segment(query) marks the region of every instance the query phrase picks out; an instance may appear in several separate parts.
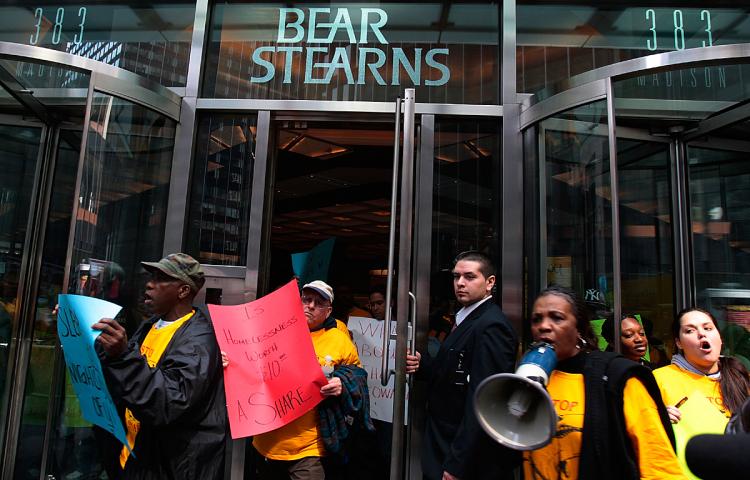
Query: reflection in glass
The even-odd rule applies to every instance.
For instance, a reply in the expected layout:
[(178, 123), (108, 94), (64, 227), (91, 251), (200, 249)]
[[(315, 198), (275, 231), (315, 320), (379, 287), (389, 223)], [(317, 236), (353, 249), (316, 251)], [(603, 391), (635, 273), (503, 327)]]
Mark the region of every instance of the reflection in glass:
[[(25, 306), (23, 318), (19, 317), (22, 305), (17, 299), (4, 305), (5, 312), (15, 310), (16, 333), (26, 341), (31, 340), (28, 364), (15, 366), (7, 378), (19, 389), (25, 384), (16, 452), (14, 479), (39, 478), (43, 451), (42, 447), (50, 404), (57, 340), (51, 311), (62, 285), (68, 234), (89, 75), (60, 68), (52, 80), (27, 79), (17, 74), (33, 64), (4, 58), (0, 63), (9, 84), (15, 81), (28, 90), (15, 97), (0, 95), (4, 123), (15, 125), (3, 127), (4, 154), (0, 159), (0, 192), (0, 227), (3, 257), (0, 261), (4, 298), (11, 284), (19, 280), (20, 254), (29, 255), (32, 270), (40, 258), (38, 284), (33, 270), (26, 271), (24, 287), (30, 296), (36, 292), (36, 300), (31, 307)], [(34, 251), (22, 252), (25, 242), (29, 242), (31, 232), (25, 230), (28, 221), (45, 246), (34, 244)], [(45, 238), (36, 228), (46, 222)], [(47, 213), (46, 196), (51, 187), (50, 205)], [(54, 123), (43, 125), (43, 119), (56, 118)], [(2, 415), (7, 413), (7, 405), (3, 404)], [(20, 378), (26, 367), (26, 379)], [(71, 81), (74, 77), (76, 83), (73, 89)], [(50, 167), (54, 163), (56, 167), (54, 173)], [(35, 167), (39, 172), (35, 178)]]
[(574, 289), (595, 311), (595, 318), (605, 318), (613, 302), (612, 280), (613, 274), (610, 177), (606, 109), (605, 103), (600, 101), (558, 114), (542, 122), (540, 128), (543, 149), (540, 153), (541, 227), (542, 255), (541, 285), (555, 284)]
[(334, 238), (326, 280), (336, 292), (333, 315), (344, 322), (349, 315), (368, 316), (359, 306), (365, 305), (370, 286), (384, 284), (388, 260), (388, 251), (394, 133), (393, 125), (388, 117), (385, 122), (342, 121), (338, 122), (318, 121), (301, 122), (281, 121), (275, 123), (275, 162), (273, 174), (273, 211), (270, 224), (270, 252), (266, 258), (270, 259), (266, 268), (268, 290), (287, 282), (294, 273), (291, 254), (310, 250), (322, 242)]
[(649, 338), (649, 361), (659, 367), (667, 362), (665, 343), (670, 337), (674, 308), (673, 279), (673, 243), (672, 232), (669, 143), (627, 138), (628, 129), (617, 127), (617, 155), (619, 190), (621, 297), (623, 314), (639, 315)]
[[(42, 444), (55, 374), (61, 375), (64, 370), (60, 349), (56, 349), (59, 342), (56, 331), (56, 323), (52, 310), (57, 302), (56, 298), (62, 289), (68, 236), (81, 140), (82, 126), (82, 121), (77, 126), (60, 132), (51, 200), (45, 233), (46, 239), (43, 249), (33, 329), (33, 339), (26, 382), (26, 387), (16, 461), (16, 479), (37, 478), (43, 455)], [(86, 470), (87, 466), (98, 464), (98, 458), (85, 459), (71, 455), (69, 450), (61, 449), (50, 456), (50, 471), (67, 473)], [(65, 393), (65, 405), (77, 412), (78, 426), (88, 425), (81, 416), (73, 390), (68, 382)], [(59, 463), (68, 462), (68, 468), (60, 468)], [(81, 448), (82, 453), (88, 450)]]
[[(98, 297), (123, 306), (123, 311), (118, 317), (130, 335), (147, 313), (141, 300), (145, 278), (139, 264), (140, 260), (157, 260), (161, 257), (174, 136), (175, 123), (161, 115), (127, 101), (97, 92), (93, 100), (76, 213), (69, 287), (69, 292)], [(103, 470), (102, 450), (110, 443), (116, 449), (115, 440), (107, 434), (96, 436), (93, 428), (82, 417), (66, 372), (56, 394), (55, 419), (49, 449), (48, 473), (60, 478), (100, 478)], [(53, 263), (57, 254), (46, 247), (45, 252)], [(62, 197), (70, 185), (62, 182)], [(53, 324), (48, 327), (50, 336), (56, 333)], [(40, 328), (44, 319), (40, 318), (36, 325)], [(40, 363), (49, 361), (40, 357)]]
[[(70, 289), (76, 293), (95, 296), (123, 304), (129, 312), (128, 327), (135, 329), (144, 312), (138, 305), (141, 288), (137, 280), (141, 260), (158, 260), (161, 255), (175, 125), (173, 121), (138, 105), (98, 92), (94, 96), (80, 189), (73, 250)], [(117, 288), (112, 289), (111, 281), (123, 274), (123, 280)]]
[[(10, 359), (9, 355), (14, 345), (13, 334), (17, 327), (19, 304), (18, 291), (23, 255), (29, 253), (24, 251), (33, 189), (42, 129), (38, 127), (0, 124), (0, 204), (0, 426), (4, 431), (8, 406), (8, 392), (15, 368), (9, 363)], [(3, 448), (4, 435), (0, 435), (0, 448)], [(22, 123), (20, 116), (16, 119)]]
[[(195, 12), (195, 3), (182, 0), (163, 0), (156, 2), (85, 2), (66, 0), (30, 2), (12, 0), (0, 6), (0, 40), (25, 45), (32, 45), (66, 52), (95, 60), (131, 71), (167, 86), (185, 86)], [(28, 79), (35, 78), (40, 82), (55, 82), (63, 75), (69, 75), (74, 72), (41, 64), (28, 64), (24, 74)]]
[(497, 120), (457, 119), (437, 117), (435, 125), (433, 196), (431, 281), (428, 348), (434, 356), (440, 343), (450, 331), (454, 321), (454, 296), (451, 272), (455, 256), (462, 251), (477, 250), (489, 256), (495, 264), (496, 270), (500, 265), (499, 238), (500, 221), (500, 160), (501, 154), (500, 131), (501, 125)]
[[(671, 51), (743, 43), (750, 39), (750, 23), (747, 19), (747, 7), (736, 6), (731, 2), (655, 0), (640, 4), (625, 0), (600, 2), (570, 0), (566, 1), (546, 0), (519, 0), (517, 10), (517, 72), (519, 92), (538, 93), (545, 89), (544, 96), (559, 92), (560, 82), (587, 71), (635, 58)], [(655, 89), (664, 88), (664, 81), (691, 83), (704, 82), (702, 68), (695, 68), (681, 79), (676, 77), (669, 79), (662, 73), (648, 75), (643, 82), (660, 82)]]
[(245, 265), (248, 238), (252, 180), (255, 161), (256, 116), (208, 115), (201, 118), (199, 123), (192, 183), (189, 220), (190, 232), (187, 236), (187, 251), (202, 263), (221, 265)]
[(750, 191), (750, 165), (748, 161), (750, 146), (747, 140), (750, 135), (750, 122), (746, 121), (713, 133), (704, 140), (691, 142), (688, 147), (690, 202), (693, 240), (695, 287), (698, 305), (710, 311), (719, 319), (726, 353), (735, 355), (750, 367)]

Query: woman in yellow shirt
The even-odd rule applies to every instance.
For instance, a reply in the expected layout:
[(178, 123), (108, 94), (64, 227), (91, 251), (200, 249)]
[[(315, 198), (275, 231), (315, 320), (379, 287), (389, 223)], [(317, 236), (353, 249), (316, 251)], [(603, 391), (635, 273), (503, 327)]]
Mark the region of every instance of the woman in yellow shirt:
[(729, 418), (733, 412), (738, 412), (743, 403), (750, 393), (750, 380), (747, 369), (737, 359), (720, 355), (723, 344), (716, 320), (710, 313), (698, 308), (690, 308), (680, 312), (674, 322), (672, 328), (676, 346), (680, 351), (672, 357), (672, 364), (655, 370), (654, 375), (658, 383), (672, 423), (678, 423), (683, 417), (677, 404), (687, 399), (695, 392), (699, 392), (724, 415)]
[(587, 309), (574, 292), (560, 287), (549, 287), (538, 296), (533, 307), (531, 330), (534, 341), (543, 341), (554, 346), (558, 361), (547, 386), (558, 416), (557, 430), (548, 446), (524, 454), (524, 472), (526, 480), (569, 479), (684, 479), (665, 427), (669, 428), (668, 417), (650, 370), (615, 354), (598, 352), (589, 321)]

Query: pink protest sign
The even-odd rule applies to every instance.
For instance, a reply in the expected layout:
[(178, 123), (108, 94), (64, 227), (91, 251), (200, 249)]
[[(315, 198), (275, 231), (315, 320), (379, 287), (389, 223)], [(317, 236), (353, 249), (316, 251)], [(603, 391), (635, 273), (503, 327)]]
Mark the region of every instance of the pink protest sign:
[(219, 346), (227, 355), (230, 362), (224, 371), (226, 396), (232, 439), (241, 438), (274, 430), (294, 420), (313, 408), (322, 400), (320, 388), (327, 384), (314, 350), (300, 299), (297, 282), (294, 280), (279, 289), (261, 298), (247, 304), (232, 306), (208, 305)]

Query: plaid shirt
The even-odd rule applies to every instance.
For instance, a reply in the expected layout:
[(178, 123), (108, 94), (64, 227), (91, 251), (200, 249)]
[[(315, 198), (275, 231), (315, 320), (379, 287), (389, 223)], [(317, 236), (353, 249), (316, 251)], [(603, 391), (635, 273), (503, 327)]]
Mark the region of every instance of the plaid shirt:
[(333, 375), (341, 379), (343, 389), (339, 398), (330, 398), (318, 405), (320, 433), (326, 449), (330, 453), (342, 453), (343, 442), (348, 438), (350, 426), (356, 421), (358, 426), (370, 431), (375, 430), (370, 417), (369, 394), (367, 386), (367, 371), (355, 365), (340, 365), (334, 370)]

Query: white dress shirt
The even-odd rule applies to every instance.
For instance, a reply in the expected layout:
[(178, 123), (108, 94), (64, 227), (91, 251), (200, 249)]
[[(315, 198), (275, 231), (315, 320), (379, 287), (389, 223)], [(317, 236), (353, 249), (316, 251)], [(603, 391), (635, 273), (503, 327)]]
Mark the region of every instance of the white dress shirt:
[(455, 318), (455, 329), (478, 307), (483, 303), (492, 298), (492, 295), (489, 295), (484, 298), (468, 306), (463, 307), (456, 313)]

